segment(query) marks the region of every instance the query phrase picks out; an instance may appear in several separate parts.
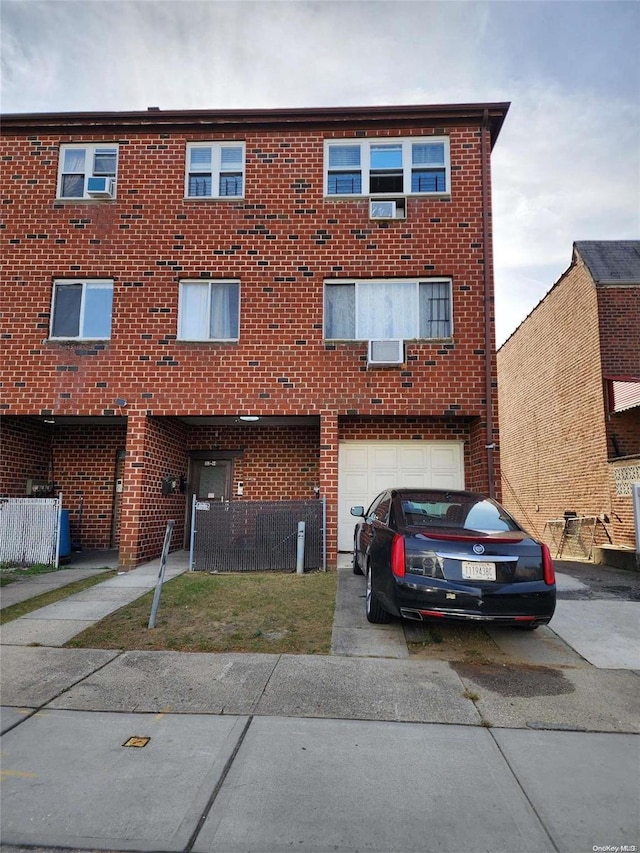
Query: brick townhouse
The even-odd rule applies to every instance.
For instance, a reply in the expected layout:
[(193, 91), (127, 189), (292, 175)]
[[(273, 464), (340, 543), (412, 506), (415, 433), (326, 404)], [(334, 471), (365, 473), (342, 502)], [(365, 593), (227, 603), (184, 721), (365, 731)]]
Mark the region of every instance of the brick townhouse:
[[(623, 551), (636, 549), (631, 483), (640, 481), (640, 240), (615, 241), (579, 241), (574, 243), (571, 264), (563, 275), (498, 352), (502, 471), (504, 504), (556, 548), (568, 546), (567, 554), (598, 557), (597, 546), (606, 545), (604, 562), (625, 559)], [(568, 524), (564, 543), (560, 535), (565, 512), (579, 516)]]
[(352, 546), (351, 504), (365, 503), (389, 483), (462, 487), (495, 494), (500, 483), (494, 334), (490, 155), (508, 110), (508, 103), (459, 105), (230, 111), (161, 111), (4, 115), (2, 128), (3, 277), (2, 298), (2, 496), (63, 492), (74, 539), (81, 520), (82, 548), (118, 548), (123, 569), (159, 555), (167, 518), (175, 518), (174, 547), (188, 545), (192, 496), (235, 501), (327, 498), (327, 562)]

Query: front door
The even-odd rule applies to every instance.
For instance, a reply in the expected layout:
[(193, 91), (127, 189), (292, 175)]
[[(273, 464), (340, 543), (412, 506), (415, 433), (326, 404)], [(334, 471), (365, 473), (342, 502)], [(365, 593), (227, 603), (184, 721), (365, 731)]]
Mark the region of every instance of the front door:
[(213, 458), (193, 460), (192, 464), (191, 495), (195, 494), (197, 500), (226, 501), (230, 499), (231, 493), (231, 460), (222, 460)]
[(190, 463), (189, 492), (187, 504), (187, 523), (185, 531), (185, 546), (189, 541), (191, 526), (191, 517), (194, 494), (197, 501), (227, 501), (231, 499), (232, 476), (232, 459), (217, 459), (214, 453), (210, 456), (205, 458), (192, 458)]

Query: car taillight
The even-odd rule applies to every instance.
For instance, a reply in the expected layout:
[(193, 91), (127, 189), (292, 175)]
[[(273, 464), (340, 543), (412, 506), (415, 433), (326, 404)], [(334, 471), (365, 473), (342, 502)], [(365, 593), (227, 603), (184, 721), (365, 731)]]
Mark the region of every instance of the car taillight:
[(391, 553), (391, 569), (394, 576), (401, 578), (405, 576), (406, 569), (405, 562), (405, 545), (404, 538), (397, 533), (392, 540)]
[(544, 580), (547, 585), (555, 585), (555, 571), (549, 548), (546, 544), (541, 544), (542, 556), (543, 574)]

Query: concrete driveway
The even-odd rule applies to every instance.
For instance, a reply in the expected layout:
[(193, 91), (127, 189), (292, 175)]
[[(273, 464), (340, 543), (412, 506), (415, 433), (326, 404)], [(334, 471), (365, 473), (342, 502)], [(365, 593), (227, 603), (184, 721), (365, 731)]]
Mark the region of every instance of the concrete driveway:
[[(581, 659), (599, 668), (640, 670), (640, 574), (571, 561), (556, 561), (558, 597), (556, 611), (550, 624), (530, 633), (515, 632), (510, 629), (488, 628), (489, 633), (498, 646), (517, 660), (540, 664), (573, 664)], [(351, 555), (341, 554), (339, 566), (339, 592), (332, 639), (332, 653), (352, 656), (405, 658), (409, 656), (404, 636), (417, 628), (411, 623), (394, 620), (388, 625), (372, 625), (366, 621), (364, 605), (365, 580), (350, 571)]]

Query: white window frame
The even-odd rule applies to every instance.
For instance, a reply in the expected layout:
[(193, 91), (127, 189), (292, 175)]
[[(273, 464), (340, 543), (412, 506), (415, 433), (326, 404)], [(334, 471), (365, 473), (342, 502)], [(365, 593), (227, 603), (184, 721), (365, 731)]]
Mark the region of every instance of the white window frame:
[[(112, 177), (114, 184), (114, 199), (117, 186), (117, 178), (119, 155), (119, 147), (117, 143), (107, 142), (97, 143), (64, 143), (60, 145), (59, 154), (58, 174), (56, 198), (63, 201), (72, 200), (93, 200), (87, 191), (88, 179), (94, 177)], [(101, 150), (115, 150), (115, 169), (113, 175), (100, 171), (94, 171), (96, 153)], [(73, 174), (84, 175), (83, 194), (75, 196), (67, 195), (62, 195), (63, 176)], [(85, 150), (84, 172), (65, 171), (65, 165), (66, 151), (78, 151)]]
[[(113, 316), (113, 294), (114, 284), (113, 279), (54, 279), (53, 284), (50, 323), (50, 340), (70, 340), (74, 341), (89, 340), (110, 340)], [(77, 335), (54, 335), (53, 330), (57, 307), (58, 287), (65, 285), (82, 285), (81, 301), (78, 322), (79, 330)], [(82, 334), (86, 319), (86, 294), (88, 289), (111, 289), (112, 298), (111, 313), (109, 327), (109, 334), (94, 336)]]
[[(409, 196), (418, 197), (450, 197), (451, 190), (450, 140), (448, 135), (436, 136), (398, 137), (373, 137), (368, 139), (340, 138), (324, 139), (324, 195), (326, 199), (374, 197), (385, 197), (392, 198)], [(329, 149), (333, 146), (355, 146), (360, 146), (361, 191), (357, 193), (329, 193)], [(371, 162), (371, 149), (385, 145), (402, 145), (402, 154), (403, 190), (382, 193), (370, 191)], [(432, 191), (412, 192), (412, 174), (415, 168), (412, 159), (412, 147), (414, 145), (444, 145), (444, 161), (441, 167), (445, 173), (445, 188)], [(342, 172), (359, 171), (348, 167), (332, 167), (331, 172)], [(438, 168), (434, 164), (433, 169)]]
[[(358, 327), (359, 311), (358, 285), (384, 284), (415, 285), (414, 309), (411, 316), (415, 320), (416, 326), (415, 330), (416, 334), (400, 336), (404, 340), (426, 341), (449, 340), (453, 338), (454, 332), (453, 301), (453, 283), (450, 277), (421, 277), (394, 279), (386, 278), (360, 279), (325, 279), (323, 291), (324, 302), (323, 307), (324, 313), (323, 330), (324, 340), (328, 342), (345, 340), (352, 341), (365, 341), (371, 339), (369, 335), (363, 335)], [(448, 286), (449, 330), (447, 336), (421, 337), (420, 332), (420, 284), (442, 284)], [(327, 332), (327, 313), (326, 290), (327, 286), (351, 286), (355, 286), (355, 296), (354, 315), (355, 327), (354, 336), (348, 338), (328, 337)]]
[[(241, 199), (244, 197), (246, 178), (246, 145), (244, 141), (230, 140), (216, 141), (190, 142), (186, 144), (185, 167), (185, 182), (184, 191), (185, 199), (192, 200), (210, 199), (227, 200)], [(220, 194), (220, 178), (225, 172), (240, 171), (242, 176), (242, 192), (238, 194)], [(199, 172), (206, 174), (211, 174), (211, 195), (205, 195), (189, 194), (190, 182), (191, 175)], [(222, 169), (222, 148), (241, 148), (242, 156), (241, 169)], [(206, 169), (191, 168), (191, 151), (195, 149), (211, 149), (211, 169)]]
[[(230, 278), (218, 279), (209, 278), (205, 279), (184, 279), (179, 282), (177, 340), (191, 342), (238, 343), (240, 335), (241, 309), (241, 287), (240, 280)], [(208, 288), (207, 292), (206, 307), (203, 312), (207, 319), (207, 326), (211, 321), (211, 300), (212, 288), (218, 285), (227, 285), (229, 284), (236, 285), (238, 291), (237, 314), (237, 335), (230, 337), (188, 336), (184, 334), (183, 321), (185, 314), (185, 304), (184, 287), (197, 285)]]

